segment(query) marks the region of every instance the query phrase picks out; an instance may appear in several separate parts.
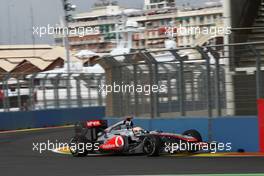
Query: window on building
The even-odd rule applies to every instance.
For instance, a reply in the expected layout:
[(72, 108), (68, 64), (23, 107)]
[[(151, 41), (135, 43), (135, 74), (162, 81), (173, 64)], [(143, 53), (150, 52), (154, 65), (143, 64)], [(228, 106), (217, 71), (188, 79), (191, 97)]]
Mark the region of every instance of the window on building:
[(110, 31), (113, 32), (111, 31), (115, 31), (115, 24), (112, 24), (111, 27)]
[(160, 1), (158, 0), (150, 0), (150, 3), (158, 3)]
[(167, 19), (166, 22), (167, 20), (167, 25), (169, 25), (172, 20), (173, 19)]
[(165, 23), (163, 19), (161, 19), (160, 22), (161, 25), (165, 25)]
[(187, 44), (190, 44), (190, 37), (189, 36), (185, 37), (187, 38)]
[(143, 40), (141, 40), (141, 46), (145, 46), (145, 41)]
[(184, 42), (183, 41), (182, 37), (178, 37), (178, 41), (180, 45)]
[(178, 23), (181, 25), (183, 25), (183, 21), (182, 20), (178, 20)]
[(159, 25), (158, 21), (154, 21), (153, 23), (153, 27), (159, 27)]
[(200, 23), (203, 23), (204, 21), (204, 16), (200, 16), (199, 19), (200, 17)]
[(156, 5), (151, 5), (151, 9), (155, 9), (156, 7)]
[(212, 23), (211, 16), (209, 15), (207, 15), (206, 18), (207, 23)]
[(158, 4), (158, 8), (164, 8), (164, 4)]
[(186, 19), (185, 20), (187, 25), (191, 24), (190, 23), (190, 19), (188, 18)]
[(139, 26), (141, 27), (145, 27), (145, 23), (143, 22), (139, 22)]
[(217, 15), (215, 15), (217, 14), (213, 15), (214, 19), (217, 19)]

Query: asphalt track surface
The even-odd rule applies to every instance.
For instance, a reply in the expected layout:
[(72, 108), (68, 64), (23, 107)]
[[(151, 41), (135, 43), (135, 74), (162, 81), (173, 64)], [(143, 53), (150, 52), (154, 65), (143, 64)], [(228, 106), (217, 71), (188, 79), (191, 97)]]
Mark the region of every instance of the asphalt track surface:
[(37, 151), (33, 151), (33, 143), (51, 141), (67, 142), (73, 134), (73, 128), (64, 128), (60, 129), (50, 129), (22, 132), (0, 133), (0, 176), (14, 176), (18, 175), (23, 176), (75, 176), (100, 175), (150, 175), (173, 174), (208, 174), (216, 173), (220, 174), (229, 173), (227, 174), (235, 173), (239, 174), (254, 173), (264, 173), (264, 157), (181, 157), (163, 156), (151, 158), (144, 156), (92, 156), (81, 158), (75, 158), (70, 155), (64, 155), (48, 151), (41, 154)]

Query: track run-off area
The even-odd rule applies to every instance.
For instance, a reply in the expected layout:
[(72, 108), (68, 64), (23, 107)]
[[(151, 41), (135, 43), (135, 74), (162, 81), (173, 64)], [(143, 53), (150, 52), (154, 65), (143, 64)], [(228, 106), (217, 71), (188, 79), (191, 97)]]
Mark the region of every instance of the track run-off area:
[(76, 176), (99, 175), (190, 175), (194, 174), (198, 175), (222, 175), (229, 176), (237, 175), (244, 176), (242, 175), (255, 176), (264, 175), (264, 154), (254, 153), (222, 153), (210, 154), (206, 153), (191, 155), (182, 154), (172, 155), (163, 155), (159, 157), (133, 156), (115, 156), (95, 155), (79, 158), (72, 157), (67, 149), (56, 149), (52, 151), (45, 151), (41, 153), (35, 150), (33, 144), (50, 141), (57, 142), (67, 143), (74, 133), (72, 126), (65, 126), (67, 127), (33, 129), (4, 132), (0, 132), (0, 175), (6, 176), (11, 175), (20, 175), (45, 176), (49, 175), (62, 176)]

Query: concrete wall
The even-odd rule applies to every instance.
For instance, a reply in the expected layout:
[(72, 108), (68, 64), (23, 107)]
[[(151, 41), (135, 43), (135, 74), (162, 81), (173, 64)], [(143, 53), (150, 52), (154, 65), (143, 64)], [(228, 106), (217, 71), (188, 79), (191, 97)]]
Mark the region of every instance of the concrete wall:
[[(232, 151), (236, 151), (239, 149), (243, 149), (249, 152), (256, 152), (259, 150), (258, 146), (258, 121), (257, 117), (253, 116), (252, 117), (248, 116), (249, 117), (221, 117), (213, 119), (212, 128), (213, 140), (220, 142), (226, 143), (231, 142), (232, 144)], [(148, 130), (161, 130), (165, 132), (182, 133), (189, 129), (194, 129), (198, 130), (201, 134), (205, 142), (208, 138), (208, 119), (202, 117), (200, 118), (191, 118), (169, 119), (152, 119), (154, 120), (146, 119), (138, 119), (134, 120), (136, 126), (140, 126)], [(121, 119), (108, 119), (108, 124), (113, 124)]]
[(255, 75), (238, 74), (233, 76), (234, 89), (235, 107), (236, 107), (235, 112), (236, 115), (257, 115), (257, 109), (256, 96), (257, 98), (256, 91), (256, 75)]
[(258, 118), (256, 117), (240, 117), (236, 118), (224, 118), (214, 119), (213, 124), (213, 136), (214, 140), (221, 142), (232, 142), (233, 151), (237, 151), (239, 149), (243, 149), (248, 152), (255, 152), (259, 151), (258, 124)]
[(86, 108), (81, 108), (65, 109), (43, 110), (39, 111), (19, 112), (4, 112), (0, 113), (0, 130), (11, 130), (18, 129), (33, 128), (53, 126), (59, 126), (69, 124), (73, 124), (79, 121), (82, 121), (90, 119), (100, 119), (104, 117), (105, 115), (105, 108), (103, 107), (90, 107)]
[[(105, 107), (90, 107), (88, 108), (62, 109), (41, 111), (23, 112), (18, 112), (0, 113), (0, 130), (9, 130), (29, 128), (33, 128), (55, 126), (70, 124), (74, 124), (75, 122), (96, 119), (102, 119), (105, 115)], [(212, 130), (213, 140), (226, 143), (231, 142), (233, 151), (237, 151), (239, 149), (243, 149), (247, 151), (255, 152), (259, 150), (258, 133), (258, 118), (255, 116), (246, 116), (248, 117), (239, 116), (237, 117), (224, 117), (214, 118), (212, 121)], [(202, 117), (182, 117), (184, 118), (158, 119), (142, 119), (138, 118), (134, 120), (136, 126), (140, 126), (148, 130), (161, 130), (165, 132), (181, 133), (189, 129), (195, 129), (199, 131), (206, 142), (208, 138), (208, 118)], [(110, 125), (122, 119), (116, 119), (110, 118), (112, 119), (108, 119)]]

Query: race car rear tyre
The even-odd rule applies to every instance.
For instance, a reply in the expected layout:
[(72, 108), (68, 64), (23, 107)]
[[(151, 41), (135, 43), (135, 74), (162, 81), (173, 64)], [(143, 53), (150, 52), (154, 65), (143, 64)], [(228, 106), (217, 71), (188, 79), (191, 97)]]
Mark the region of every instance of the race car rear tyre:
[(154, 135), (148, 135), (150, 136), (146, 136), (143, 141), (143, 150), (144, 154), (146, 154), (148, 156), (159, 156), (160, 152), (161, 145), (161, 141), (159, 137)]
[(89, 141), (85, 138), (87, 137), (81, 136), (76, 136), (72, 138), (69, 144), (69, 148), (71, 153), (74, 157), (82, 157), (87, 156), (88, 152), (85, 147), (87, 142)]
[[(196, 141), (198, 142), (202, 142), (202, 138), (200, 134), (197, 130), (191, 129), (192, 130), (188, 130), (183, 133), (183, 135), (185, 135), (193, 137), (198, 140)], [(188, 150), (187, 152), (191, 153), (195, 153), (199, 151), (199, 149), (196, 145), (192, 145), (190, 146), (195, 146), (197, 147)]]
[(191, 129), (192, 130), (188, 130), (183, 133), (183, 135), (185, 135), (193, 137), (196, 139), (197, 139), (198, 142), (202, 142), (202, 138), (201, 135), (197, 130)]

